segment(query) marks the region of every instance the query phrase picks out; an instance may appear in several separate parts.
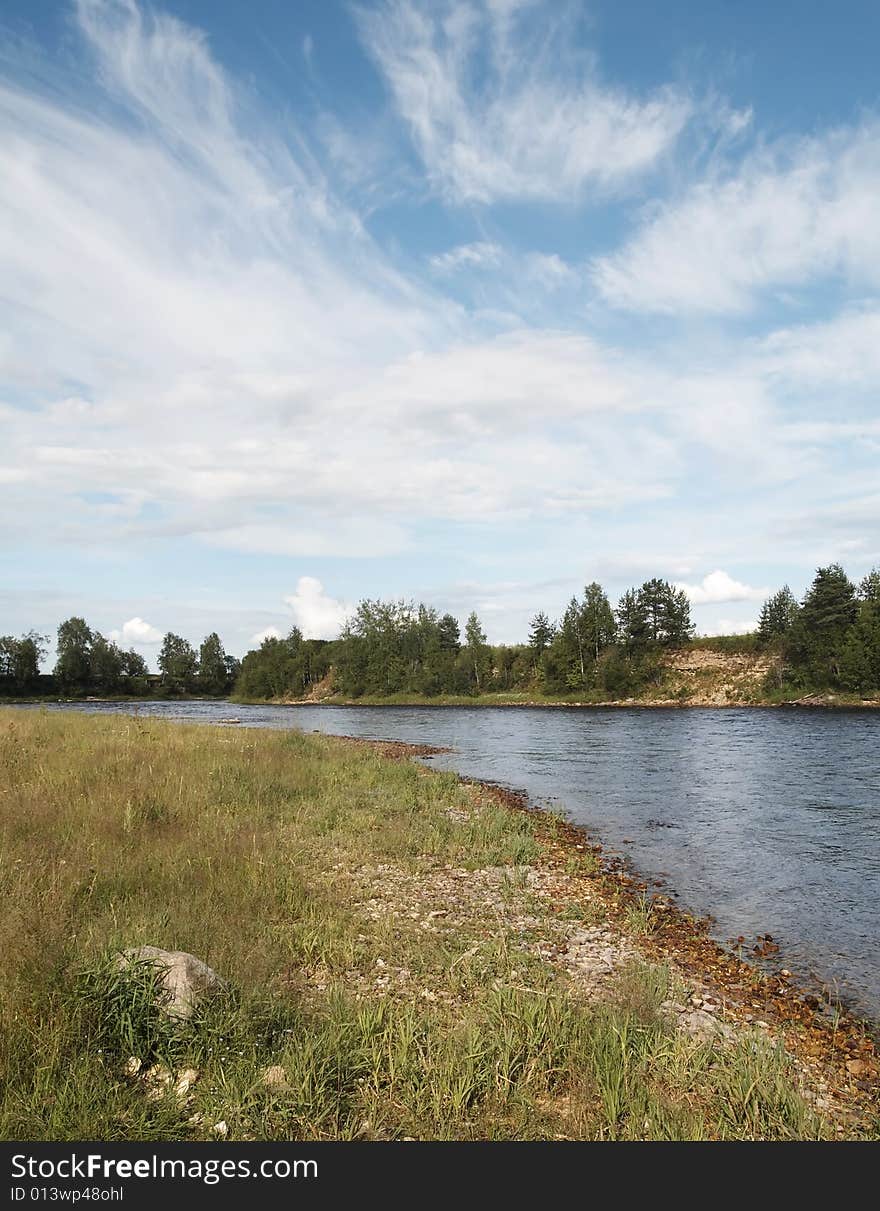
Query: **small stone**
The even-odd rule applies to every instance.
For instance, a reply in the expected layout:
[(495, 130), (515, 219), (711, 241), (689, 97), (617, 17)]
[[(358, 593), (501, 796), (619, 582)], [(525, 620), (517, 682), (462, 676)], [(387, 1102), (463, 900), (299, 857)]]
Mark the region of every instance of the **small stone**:
[(285, 1071), (283, 1066), (275, 1064), (266, 1068), (263, 1073), (263, 1083), (270, 1087), (282, 1088), (287, 1086), (287, 1080)]
[(695, 1009), (679, 1015), (678, 1022), (679, 1029), (700, 1041), (707, 1043), (716, 1040), (727, 1041), (733, 1038), (733, 1032), (730, 1027), (712, 1015), (701, 1009)]
[(124, 1070), (127, 1076), (132, 1078), (137, 1077), (141, 1070), (142, 1066), (142, 1061), (139, 1057), (131, 1056), (126, 1062)]
[(215, 1135), (221, 1138), (225, 1138), (228, 1134), (228, 1126), (225, 1120), (221, 1120), (213, 1124), (212, 1130)]
[(192, 1068), (187, 1068), (179, 1075), (174, 1092), (179, 1101), (183, 1101), (187, 1096), (192, 1086), (198, 1079), (199, 1075), (198, 1071)]
[(872, 1070), (871, 1065), (860, 1059), (851, 1059), (846, 1062), (846, 1069), (848, 1073), (854, 1076), (859, 1076), (868, 1075)]
[(668, 1000), (661, 1003), (660, 1010), (670, 1015), (672, 1014), (679, 1015), (687, 1012), (687, 1007), (673, 1000)]

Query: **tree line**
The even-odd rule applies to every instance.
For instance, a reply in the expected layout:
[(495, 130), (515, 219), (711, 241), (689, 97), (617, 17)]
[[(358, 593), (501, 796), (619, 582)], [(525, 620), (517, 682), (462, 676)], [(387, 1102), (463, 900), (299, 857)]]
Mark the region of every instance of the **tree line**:
[(362, 600), (337, 641), (306, 641), (295, 627), (287, 638), (269, 638), (244, 658), (236, 692), (244, 698), (301, 697), (333, 672), (333, 690), (345, 697), (412, 695), (476, 695), (489, 692), (521, 690), (552, 694), (576, 692), (599, 695), (633, 693), (658, 673), (663, 650), (683, 645), (694, 635), (687, 594), (667, 582), (655, 578), (625, 593), (615, 609), (600, 584), (588, 584), (580, 598), (573, 597), (558, 622), (539, 612), (532, 620), (528, 644), (489, 645), (481, 619), (472, 611), (462, 631), (458, 619), (421, 602)]
[(133, 649), (124, 650), (89, 625), (83, 618), (74, 616), (59, 624), (56, 640), (56, 661), (48, 686), (39, 671), (48, 650), (48, 638), (32, 630), (19, 638), (0, 636), (0, 691), (10, 694), (26, 694), (49, 688), (74, 696), (90, 695), (101, 696), (121, 693), (142, 696), (158, 692), (167, 694), (198, 693), (221, 696), (232, 692), (240, 671), (240, 661), (226, 653), (216, 632), (206, 636), (197, 652), (188, 641), (170, 631), (164, 636), (158, 658), (159, 678), (151, 677), (144, 658)]
[[(19, 638), (0, 636), (0, 693), (25, 694), (48, 688), (70, 695), (231, 694), (247, 699), (304, 698), (320, 684), (347, 698), (406, 696), (471, 695), (514, 691), (601, 699), (634, 696), (662, 674), (664, 652), (687, 645), (694, 633), (688, 596), (669, 582), (655, 578), (625, 592), (614, 607), (602, 586), (594, 581), (570, 601), (557, 621), (540, 611), (532, 618), (526, 643), (489, 645), (480, 617), (472, 611), (462, 631), (458, 619), (421, 602), (362, 600), (336, 641), (308, 640), (295, 626), (286, 637), (269, 636), (240, 662), (227, 654), (217, 633), (208, 634), (197, 649), (172, 631), (164, 636), (158, 657), (159, 677), (150, 676), (144, 658), (131, 648), (127, 652), (76, 616), (58, 626), (54, 675), (49, 679), (39, 676), (49, 641), (32, 630)], [(880, 693), (880, 571), (873, 570), (856, 586), (837, 563), (819, 569), (800, 602), (786, 585), (764, 602), (756, 633), (736, 640), (738, 645), (764, 648), (778, 655), (766, 689), (772, 692), (837, 690), (865, 695)]]

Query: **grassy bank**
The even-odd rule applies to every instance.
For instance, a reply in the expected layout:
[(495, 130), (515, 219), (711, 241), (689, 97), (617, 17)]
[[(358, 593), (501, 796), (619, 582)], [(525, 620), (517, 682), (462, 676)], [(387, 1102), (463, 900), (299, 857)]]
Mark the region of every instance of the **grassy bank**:
[[(650, 931), (650, 911), (626, 910), (630, 940), (611, 930), (603, 897), (592, 891), (595, 859), (583, 846), (561, 851), (562, 822), (516, 810), (483, 789), (345, 741), (296, 734), (185, 726), (130, 718), (0, 710), (0, 1137), (41, 1139), (498, 1138), (650, 1139), (835, 1137), (873, 1133), (869, 1118), (826, 1115), (802, 1094), (805, 1073), (763, 1032), (737, 1030), (704, 1042), (678, 1028), (663, 1005), (688, 996), (672, 967), (640, 956), (638, 938)], [(187, 1025), (172, 1029), (143, 987), (119, 977), (110, 958), (119, 948), (143, 944), (190, 951), (217, 969), (228, 988)]]

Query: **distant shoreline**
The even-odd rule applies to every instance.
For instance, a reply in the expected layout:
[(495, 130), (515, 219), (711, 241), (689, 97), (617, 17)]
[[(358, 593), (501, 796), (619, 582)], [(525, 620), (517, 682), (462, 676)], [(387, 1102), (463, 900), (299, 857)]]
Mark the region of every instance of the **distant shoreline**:
[(711, 701), (698, 699), (642, 698), (592, 701), (576, 700), (491, 698), (487, 696), (446, 698), (442, 697), (391, 696), (386, 699), (371, 696), (360, 699), (313, 698), (293, 699), (286, 698), (262, 699), (189, 695), (167, 696), (161, 698), (115, 695), (106, 697), (62, 698), (54, 696), (0, 698), (0, 706), (73, 706), (202, 702), (246, 706), (313, 707), (344, 709), (412, 709), (578, 709), (722, 710), (793, 709), (842, 711), (865, 710), (880, 710), (880, 699), (861, 699), (829, 695), (809, 695), (802, 698), (781, 700), (763, 699), (728, 701)]
[(243, 706), (268, 706), (389, 709), (395, 708), (466, 709), (606, 709), (726, 710), (749, 709), (870, 710), (880, 709), (880, 699), (860, 700), (842, 700), (836, 697), (829, 700), (817, 700), (814, 695), (803, 699), (777, 701), (767, 700), (715, 702), (701, 701), (681, 701), (673, 699), (633, 699), (600, 701), (512, 700), (490, 701), (484, 699), (459, 699), (448, 701), (416, 697), (401, 699), (395, 696), (386, 700), (373, 698), (337, 700), (325, 699), (278, 699), (256, 700), (230, 699), (231, 704)]

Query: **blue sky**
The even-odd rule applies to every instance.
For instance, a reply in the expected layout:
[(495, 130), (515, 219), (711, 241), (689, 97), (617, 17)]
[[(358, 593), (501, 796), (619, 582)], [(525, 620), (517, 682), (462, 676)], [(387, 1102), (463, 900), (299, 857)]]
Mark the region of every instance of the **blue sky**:
[(0, 633), (53, 629), (74, 611), (155, 659), (157, 637), (172, 628), (195, 640), (214, 628), (237, 654), (273, 628), (330, 637), (360, 596), (417, 597), (463, 617), (477, 608), (493, 641), (521, 639), (537, 609), (558, 616), (570, 594), (598, 578), (613, 596), (655, 573), (687, 587), (700, 631), (748, 628), (767, 593), (787, 581), (800, 594), (818, 565), (839, 558), (856, 578), (880, 561), (880, 221), (880, 122), (877, 79), (880, 9), (869, 3), (541, 3), (531, 0), (252, 3), (4, 0), (0, 31)]

